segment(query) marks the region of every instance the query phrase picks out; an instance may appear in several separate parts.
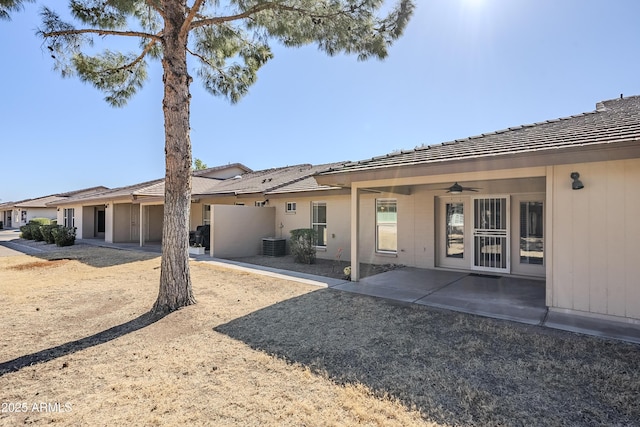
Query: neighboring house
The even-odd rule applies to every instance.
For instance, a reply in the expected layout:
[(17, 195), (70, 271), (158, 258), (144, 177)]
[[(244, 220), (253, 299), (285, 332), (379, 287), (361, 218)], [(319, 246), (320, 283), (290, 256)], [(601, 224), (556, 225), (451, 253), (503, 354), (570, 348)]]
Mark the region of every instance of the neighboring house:
[(94, 194), (107, 189), (107, 187), (99, 186), (62, 193), (36, 198), (24, 200), (17, 202), (6, 203), (0, 206), (2, 213), (2, 219), (6, 228), (18, 228), (35, 218), (45, 218), (53, 220), (57, 219), (58, 215), (55, 204), (73, 197), (85, 196)]
[[(237, 257), (260, 254), (262, 249), (262, 238), (289, 239), (291, 230), (299, 228), (315, 228), (318, 233), (317, 249), (319, 258), (333, 258), (338, 251), (349, 246), (348, 215), (339, 216), (349, 205), (349, 192), (341, 188), (318, 185), (313, 176), (321, 171), (336, 167), (343, 163), (335, 163), (323, 165), (304, 164), (257, 171), (217, 183), (208, 188), (194, 189), (193, 197), (198, 201), (191, 206), (191, 224), (209, 224), (211, 228), (211, 257)], [(333, 229), (329, 230), (326, 225), (332, 221)]]
[(0, 220), (3, 224), (3, 228), (13, 228), (13, 216), (14, 202), (7, 202), (3, 203), (0, 203)]
[[(344, 218), (330, 216), (349, 207), (349, 192), (343, 189), (319, 186), (313, 177), (318, 172), (338, 166), (341, 162), (324, 165), (304, 164), (243, 173), (223, 180), (212, 179), (194, 174), (192, 181), (192, 200), (190, 222), (192, 231), (201, 225), (208, 225), (210, 229), (210, 255), (216, 257), (239, 257), (260, 254), (262, 238), (270, 237), (287, 240), (291, 229), (315, 227), (319, 232), (318, 250), (321, 257), (333, 257), (331, 251), (349, 247), (348, 222), (344, 223)], [(141, 221), (144, 229), (162, 230), (162, 208), (164, 192), (164, 180), (159, 180), (153, 184), (135, 190), (137, 204), (148, 207), (155, 206), (159, 211), (157, 216), (145, 216)], [(334, 220), (334, 232), (329, 240), (326, 227), (328, 217)], [(327, 217), (327, 203), (340, 203), (343, 208), (330, 210), (331, 214)], [(151, 241), (143, 237), (139, 244), (144, 244)], [(336, 230), (343, 230), (337, 237)]]
[[(193, 172), (190, 229), (194, 230), (201, 225), (210, 225), (210, 255), (217, 257), (236, 257), (260, 254), (263, 237), (288, 239), (293, 228), (315, 228), (318, 232), (318, 257), (331, 259), (344, 251), (343, 259), (349, 256), (349, 191), (341, 188), (318, 185), (313, 176), (320, 172), (343, 164), (333, 163), (324, 165), (305, 164), (255, 171), (238, 164), (222, 166)], [(135, 242), (141, 245), (161, 243), (162, 238), (164, 191), (164, 179), (160, 179), (124, 187), (107, 190), (90, 195), (73, 197), (55, 203), (59, 223), (67, 223), (77, 228), (78, 239), (98, 238), (110, 243)]]
[(352, 280), (359, 280), (358, 262), (395, 263), (429, 269), (440, 268), (494, 275), (511, 275), (544, 279), (546, 283), (546, 304), (553, 310), (615, 319), (636, 323), (640, 322), (640, 222), (637, 218), (640, 206), (640, 96), (601, 101), (593, 112), (518, 127), (346, 164), (321, 173), (315, 177), (320, 185), (349, 189), (351, 206), (338, 217), (350, 215), (350, 252)]
[[(163, 178), (143, 183), (107, 190), (89, 195), (81, 195), (51, 203), (57, 210), (58, 223), (71, 225), (77, 228), (77, 238), (82, 239), (96, 238), (111, 243), (138, 242), (142, 245), (151, 242), (160, 242), (162, 238), (164, 183)], [(193, 172), (194, 189), (200, 182), (215, 183), (252, 170), (243, 165), (236, 163)]]

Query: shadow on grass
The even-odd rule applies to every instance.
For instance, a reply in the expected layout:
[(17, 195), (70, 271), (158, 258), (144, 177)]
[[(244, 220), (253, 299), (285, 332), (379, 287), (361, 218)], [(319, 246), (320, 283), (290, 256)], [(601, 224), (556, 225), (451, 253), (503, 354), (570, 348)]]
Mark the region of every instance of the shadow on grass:
[(304, 366), (338, 384), (364, 384), (378, 397), (389, 396), (419, 410), (427, 420), (453, 425), (631, 425), (640, 418), (637, 396), (640, 389), (640, 346), (631, 345), (463, 314), (404, 304), (326, 289), (281, 302), (219, 326), (214, 330), (291, 363)]
[(57, 346), (19, 357), (6, 362), (0, 363), (0, 377), (8, 373), (15, 372), (32, 365), (48, 362), (67, 355), (98, 345), (103, 344), (133, 332), (144, 328), (162, 319), (165, 315), (158, 315), (148, 312), (140, 316), (125, 323), (113, 327), (93, 335)]

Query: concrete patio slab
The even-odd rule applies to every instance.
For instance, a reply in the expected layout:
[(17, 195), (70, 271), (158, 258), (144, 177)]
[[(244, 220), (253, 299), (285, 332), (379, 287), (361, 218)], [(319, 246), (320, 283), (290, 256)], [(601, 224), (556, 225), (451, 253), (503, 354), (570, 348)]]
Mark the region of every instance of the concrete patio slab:
[(389, 271), (372, 276), (364, 278), (359, 282), (348, 282), (332, 287), (339, 290), (407, 302), (414, 302), (432, 293), (441, 288), (466, 276), (466, 274), (462, 273), (405, 267), (403, 268)]
[(495, 276), (488, 276), (469, 274), (459, 280), (448, 285), (417, 301), (415, 303), (513, 321), (535, 325), (542, 323), (547, 313), (545, 302), (545, 285), (543, 281)]

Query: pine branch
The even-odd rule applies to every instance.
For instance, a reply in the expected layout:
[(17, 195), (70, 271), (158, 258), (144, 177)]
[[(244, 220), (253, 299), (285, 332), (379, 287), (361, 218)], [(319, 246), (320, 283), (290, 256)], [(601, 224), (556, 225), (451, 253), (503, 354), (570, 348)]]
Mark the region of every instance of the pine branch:
[(151, 8), (155, 11), (164, 19), (166, 19), (166, 14), (165, 16), (164, 11), (161, 6), (157, 0), (145, 0), (145, 3)]
[(162, 33), (153, 34), (135, 31), (122, 31), (98, 29), (74, 29), (72, 30), (53, 31), (49, 32), (39, 31), (37, 33), (44, 38), (69, 36), (76, 35), (93, 34), (101, 36), (119, 36), (138, 37), (158, 41), (162, 41)]
[(190, 26), (194, 19), (196, 15), (202, 6), (205, 0), (196, 0), (193, 5), (189, 10), (189, 12), (180, 30), (179, 38), (184, 40), (190, 30)]
[(222, 23), (246, 19), (252, 19), (252, 17), (260, 12), (269, 10), (290, 12), (311, 18), (314, 24), (320, 24), (322, 19), (331, 19), (341, 16), (352, 17), (351, 14), (356, 13), (365, 6), (364, 2), (357, 5), (351, 5), (348, 9), (344, 9), (336, 12), (328, 13), (320, 13), (316, 11), (307, 9), (290, 6), (272, 2), (265, 2), (257, 5), (239, 14), (201, 19), (192, 23), (189, 29), (211, 25), (218, 25)]
[(107, 72), (115, 72), (130, 69), (134, 67), (141, 62), (144, 58), (154, 46), (158, 42), (154, 40), (148, 43), (143, 50), (139, 56), (129, 63), (117, 68), (109, 69), (104, 70)]

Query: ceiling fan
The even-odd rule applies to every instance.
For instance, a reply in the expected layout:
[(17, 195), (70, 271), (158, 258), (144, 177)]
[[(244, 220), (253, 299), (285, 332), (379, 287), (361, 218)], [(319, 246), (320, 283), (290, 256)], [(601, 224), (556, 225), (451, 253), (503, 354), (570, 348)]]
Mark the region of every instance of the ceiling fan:
[(464, 187), (457, 182), (454, 183), (454, 184), (449, 187), (445, 188), (441, 188), (441, 190), (447, 190), (447, 193), (454, 194), (459, 194), (465, 191), (477, 192), (480, 188), (468, 187)]

